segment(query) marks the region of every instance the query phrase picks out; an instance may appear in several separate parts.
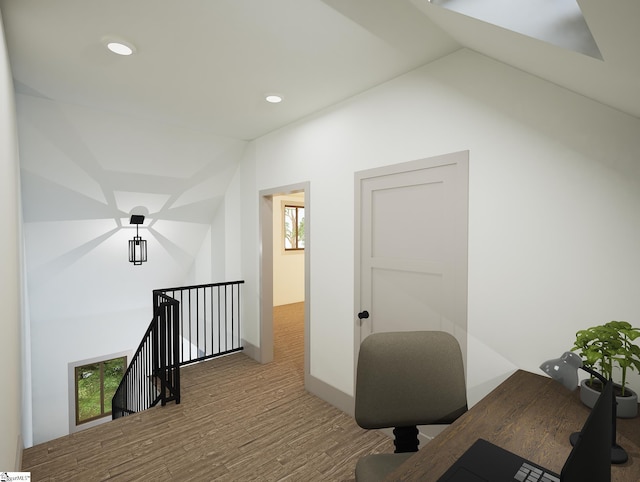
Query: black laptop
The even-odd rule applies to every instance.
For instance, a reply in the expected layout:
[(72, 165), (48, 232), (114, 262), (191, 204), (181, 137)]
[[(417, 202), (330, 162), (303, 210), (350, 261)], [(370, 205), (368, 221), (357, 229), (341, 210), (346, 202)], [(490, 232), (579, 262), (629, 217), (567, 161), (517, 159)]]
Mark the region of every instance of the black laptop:
[(613, 384), (608, 382), (585, 423), (576, 442), (559, 475), (521, 457), (482, 439), (477, 440), (437, 482), (583, 482), (587, 481), (604, 482), (611, 482), (611, 466), (613, 391)]

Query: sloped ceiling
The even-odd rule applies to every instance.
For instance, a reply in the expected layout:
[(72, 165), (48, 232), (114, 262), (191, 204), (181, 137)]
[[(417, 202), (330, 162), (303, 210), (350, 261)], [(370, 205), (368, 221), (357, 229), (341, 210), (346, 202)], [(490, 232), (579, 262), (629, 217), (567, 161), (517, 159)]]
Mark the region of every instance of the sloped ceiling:
[[(79, 0), (0, 0), (0, 10), (3, 16), (10, 58), (17, 90), (66, 102), (209, 131), (218, 135), (248, 141), (463, 47), (469, 48), (636, 116), (640, 116), (640, 97), (637, 86), (640, 79), (640, 28), (640, 3), (634, 0), (582, 0), (578, 2), (604, 60), (562, 48), (447, 9), (424, 0), (224, 0), (196, 1), (147, 0), (106, 2)], [(121, 58), (105, 50), (103, 42), (106, 37), (126, 39), (137, 47), (136, 55)], [(264, 94), (272, 92), (282, 93), (286, 100), (277, 106), (264, 102)], [(477, 1), (473, 4), (495, 5), (496, 0)], [(534, 2), (543, 9), (547, 2)], [(453, 0), (433, 0), (443, 4)]]
[[(133, 207), (145, 208), (158, 241), (164, 245), (181, 234), (189, 240), (174, 249), (176, 259), (187, 259), (199, 245), (184, 224), (198, 226), (199, 239), (227, 186), (246, 142), (462, 48), (471, 49), (640, 118), (640, 28), (640, 3), (635, 0), (579, 0), (579, 6), (601, 57), (573, 51), (446, 8), (444, 0), (379, 0), (110, 0), (0, 0), (0, 5), (13, 75), (23, 123), (52, 148), (46, 155), (61, 169), (31, 163), (44, 153), (28, 152), (23, 157), (25, 222), (111, 219), (116, 229), (126, 227), (126, 218)], [(106, 38), (123, 39), (135, 45), (136, 53), (129, 57), (118, 56), (105, 49)], [(282, 93), (285, 101), (275, 105), (264, 102), (265, 93)], [(174, 230), (161, 231), (159, 221), (177, 226)], [(45, 111), (52, 122), (39, 117)]]
[[(640, 116), (640, 55), (636, 54), (640, 41), (640, 2), (633, 0), (578, 0), (585, 20), (602, 55), (602, 60), (544, 42), (442, 7), (427, 0), (241, 0), (182, 1), (162, 0), (114, 0), (107, 2), (80, 0), (0, 0), (16, 91), (50, 99), (199, 130), (235, 140), (250, 140), (463, 47), (469, 48), (635, 116)], [(136, 45), (137, 53), (130, 57), (119, 57), (104, 49), (104, 38), (122, 38)], [(264, 102), (264, 94), (272, 92), (282, 93), (286, 100), (277, 106)], [(498, 0), (472, 2), (490, 6)], [(455, 0), (433, 0), (443, 5)], [(535, 2), (543, 9), (546, 2)]]
[[(90, 1), (82, 0), (3, 0), (0, 5), (4, 20), (11, 63), (17, 90), (67, 102), (212, 132), (216, 135), (246, 140), (254, 138), (451, 52), (460, 46), (407, 2), (378, 0), (363, 1), (277, 0), (264, 1), (246, 0), (135, 0)], [(119, 57), (104, 49), (104, 38), (121, 38), (135, 45), (137, 53), (129, 57)], [(271, 106), (263, 100), (270, 91), (285, 95), (285, 103)], [(348, 4), (349, 10), (342, 12), (336, 9)]]
[[(27, 246), (37, 253), (39, 270), (53, 280), (62, 255), (68, 264), (95, 253), (95, 235), (80, 236), (52, 249), (36, 246), (55, 229), (72, 230), (77, 224), (103, 220), (108, 239), (100, 236), (100, 250), (112, 244), (115, 251), (131, 232), (127, 217), (133, 211), (147, 216), (141, 234), (155, 242), (156, 249), (149, 245), (149, 255), (157, 264), (159, 251), (174, 269), (175, 284), (202, 245), (246, 142), (459, 49), (459, 44), (406, 1), (234, 0), (109, 0), (0, 0), (0, 6), (16, 92), (22, 145), (23, 220), (28, 224)], [(105, 49), (105, 39), (122, 39), (135, 45), (135, 55), (120, 57)], [(265, 93), (282, 93), (285, 101), (275, 106), (264, 101)], [(156, 287), (166, 282), (156, 279)]]
[(578, 0), (584, 19), (601, 54), (602, 60), (497, 26), (435, 5), (426, 0), (411, 0), (419, 9), (463, 46), (503, 62), (636, 117), (640, 117), (640, 56), (637, 52), (640, 42), (640, 31), (637, 27), (640, 16), (640, 3), (633, 0), (616, 0), (605, 2), (597, 0)]

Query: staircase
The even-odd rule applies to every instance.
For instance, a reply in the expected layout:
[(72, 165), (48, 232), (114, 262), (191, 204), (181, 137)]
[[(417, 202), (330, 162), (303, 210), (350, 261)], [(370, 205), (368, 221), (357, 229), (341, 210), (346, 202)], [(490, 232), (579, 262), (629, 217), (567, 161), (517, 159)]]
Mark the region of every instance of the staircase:
[(244, 281), (229, 282), (153, 290), (153, 318), (112, 399), (112, 419), (120, 418), (155, 406), (159, 403), (163, 406), (170, 401), (180, 402), (180, 367), (242, 350), (240, 324), (240, 288)]

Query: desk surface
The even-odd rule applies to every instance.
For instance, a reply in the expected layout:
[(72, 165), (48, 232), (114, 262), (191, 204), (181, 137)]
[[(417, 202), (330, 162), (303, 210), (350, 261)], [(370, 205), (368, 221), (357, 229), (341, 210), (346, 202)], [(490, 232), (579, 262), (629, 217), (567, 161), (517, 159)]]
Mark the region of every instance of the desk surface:
[[(580, 430), (590, 411), (580, 401), (577, 392), (570, 392), (552, 379), (524, 371), (519, 370), (486, 397), (426, 445), (385, 480), (392, 481), (435, 481), (480, 437), (534, 462), (554, 472), (559, 473), (571, 449), (568, 435)], [(640, 482), (640, 416), (633, 419), (617, 419), (617, 441), (629, 454), (629, 461), (621, 465), (612, 465), (612, 482)]]

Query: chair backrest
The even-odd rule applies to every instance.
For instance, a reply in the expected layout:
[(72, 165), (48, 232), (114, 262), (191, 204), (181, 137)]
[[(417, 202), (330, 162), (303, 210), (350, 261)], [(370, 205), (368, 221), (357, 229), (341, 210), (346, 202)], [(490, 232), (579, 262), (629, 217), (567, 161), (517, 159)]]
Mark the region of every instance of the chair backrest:
[(358, 360), (355, 401), (355, 419), (362, 428), (371, 429), (419, 425), (451, 423), (467, 410), (466, 388), (462, 354), (457, 340), (449, 333), (438, 331), (415, 331), (409, 332), (372, 333), (361, 343)]

